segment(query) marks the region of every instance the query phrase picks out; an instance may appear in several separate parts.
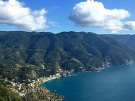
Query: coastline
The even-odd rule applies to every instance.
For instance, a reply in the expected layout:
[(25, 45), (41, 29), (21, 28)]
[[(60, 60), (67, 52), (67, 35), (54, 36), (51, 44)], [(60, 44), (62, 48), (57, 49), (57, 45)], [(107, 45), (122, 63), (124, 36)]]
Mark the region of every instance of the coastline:
[(42, 80), (43, 83), (53, 80), (58, 79), (62, 77), (74, 76), (72, 75), (74, 75), (72, 70), (71, 72), (67, 71), (65, 71), (67, 72), (59, 73), (54, 74), (56, 75), (51, 75), (48, 77), (43, 77)]
[(53, 80), (61, 78), (63, 76), (58, 75), (60, 76), (54, 75), (49, 76), (51, 77), (43, 77), (42, 81), (43, 83)]
[[(59, 79), (62, 77), (75, 76), (77, 76), (73, 74), (75, 73), (72, 71), (73, 72), (68, 72), (68, 75), (63, 75), (65, 76), (58, 74), (60, 73), (58, 73), (54, 75), (52, 75), (48, 77), (43, 77), (41, 78), (43, 83), (47, 82), (52, 80)], [(100, 72), (100, 71), (105, 69), (106, 68), (108, 67), (106, 67), (101, 68), (95, 69), (96, 72)], [(91, 71), (80, 71), (83, 72), (93, 72)], [(109, 67), (111, 66), (107, 66)], [(79, 73), (78, 71), (77, 73)], [(40, 78), (39, 77), (39, 79), (40, 79)]]
[[(60, 74), (58, 73), (54, 75), (52, 75), (48, 77), (42, 77), (42, 82), (44, 83), (52, 80), (59, 79), (62, 77), (75, 76), (77, 75), (74, 75), (74, 71), (70, 71), (72, 72), (67, 72), (67, 74)], [(113, 66), (109, 64), (103, 67), (93, 69), (95, 70), (86, 71), (88, 70), (82, 71), (79, 72), (92, 72), (93, 71), (100, 72), (105, 69), (110, 67)], [(124, 65), (131, 65), (135, 63), (133, 62), (128, 62), (128, 63)], [(79, 73), (78, 71), (77, 73)], [(64, 73), (65, 73), (65, 72), (64, 71)], [(39, 77), (39, 79), (40, 79), (40, 78)]]
[[(48, 77), (44, 77), (38, 78), (34, 80), (32, 80), (32, 82), (26, 85), (29, 87), (33, 89), (37, 87), (41, 86), (46, 89), (48, 88), (42, 86), (43, 84), (49, 81), (62, 78), (62, 77), (75, 76), (77, 76), (73, 73), (80, 73), (78, 72), (74, 72), (73, 70), (71, 71), (59, 71), (61, 72), (54, 74), (56, 75), (51, 75)], [(9, 82), (12, 84), (7, 86), (13, 91), (17, 93), (21, 96), (25, 96), (26, 93), (24, 85), (26, 84), (22, 83), (17, 82), (17, 83), (9, 81)], [(93, 69), (95, 70), (86, 71), (88, 70), (80, 71), (81, 72), (90, 72), (95, 71), (96, 72), (100, 72), (105, 69), (111, 66), (109, 64), (108, 66), (97, 68)], [(130, 65), (134, 63), (135, 62), (129, 62), (128, 65)], [(24, 90), (21, 90), (22, 89)]]
[[(117, 88), (116, 91), (121, 89), (121, 83), (123, 83), (123, 89), (124, 87), (124, 83), (126, 83), (127, 79), (125, 73), (126, 71), (126, 75), (128, 73), (134, 73), (135, 71), (134, 67), (135, 67), (135, 64), (132, 65), (134, 66), (121, 65), (110, 66), (110, 67), (103, 70), (99, 73), (95, 71), (93, 72), (80, 73), (76, 76), (78, 77), (74, 77), (68, 78), (68, 76), (66, 80), (66, 78), (58, 80), (54, 80), (52, 83), (52, 81), (47, 83), (45, 86), (52, 90), (54, 90), (57, 92), (55, 93), (63, 94), (65, 96), (65, 100), (69, 98), (67, 97), (72, 98), (69, 101), (73, 98), (74, 98), (73, 95), (74, 96), (72, 92), (74, 91), (74, 94), (78, 93), (81, 97), (79, 98), (84, 98), (81, 95), (81, 91), (83, 92), (83, 88), (83, 87), (86, 88), (85, 90), (84, 88), (84, 92), (86, 92), (86, 93), (82, 93), (85, 95), (87, 94), (91, 94), (92, 96), (92, 91), (95, 91), (95, 89), (102, 95), (104, 91), (104, 89), (102, 92), (102, 86), (107, 89), (105, 91), (106, 97), (108, 94), (108, 89), (110, 89), (110, 87), (105, 84), (108, 83), (109, 81), (109, 84), (114, 83), (114, 86), (110, 86), (115, 88), (112, 89), (112, 90), (116, 88)], [(116, 83), (120, 83), (119, 88), (118, 89), (116, 84)], [(132, 80), (134, 81), (134, 75), (131, 74), (132, 78), (133, 76)], [(125, 82), (118, 81), (121, 79), (125, 80), (123, 81)], [(121, 72), (123, 73), (122, 76), (118, 76), (122, 74), (119, 73)], [(95, 86), (94, 83), (98, 84), (98, 85), (99, 86)], [(134, 87), (134, 85), (132, 85), (132, 82), (130, 82), (132, 86)], [(84, 84), (88, 82), (90, 83), (88, 84)], [(100, 89), (97, 89), (97, 87), (100, 87)], [(78, 100), (72, 100), (75, 101), (80, 101)], [(114, 79), (110, 79), (113, 77)], [(129, 87), (126, 88), (130, 88), (130, 84)], [(105, 98), (103, 97), (101, 96), (101, 98)], [(115, 79), (115, 77), (116, 77), (118, 78)], [(89, 90), (88, 88), (91, 87)], [(71, 90), (72, 88), (73, 90), (73, 91)], [(90, 91), (91, 93), (88, 93)], [(114, 95), (116, 94), (114, 93), (113, 93)], [(71, 93), (72, 96), (70, 96)], [(93, 97), (93, 98), (97, 99), (94, 97)], [(117, 75), (112, 75), (115, 74)], [(77, 86), (80, 85), (79, 87)], [(78, 89), (80, 90), (75, 90)], [(79, 100), (82, 101), (84, 100)], [(101, 76), (102, 74), (102, 78)], [(82, 79), (83, 77), (83, 81)], [(98, 82), (97, 80), (98, 78)], [(73, 81), (73, 85), (72, 83)], [(99, 84), (97, 83), (101, 83)], [(81, 86), (82, 88), (80, 88)], [(87, 91), (87, 90), (88, 89), (88, 92)], [(121, 92), (123, 91), (119, 91)], [(70, 94), (68, 94), (69, 92)], [(122, 93), (118, 93), (120, 94)], [(123, 98), (122, 96), (121, 98)], [(108, 101), (107, 99), (106, 101)], [(107, 82), (106, 81), (107, 79)], [(114, 87), (115, 86), (117, 87)], [(75, 87), (77, 88), (74, 88)], [(111, 93), (111, 90), (110, 91)], [(95, 94), (96, 96), (96, 93)], [(130, 93), (129, 94), (130, 96)], [(110, 95), (111, 97), (111, 94)]]

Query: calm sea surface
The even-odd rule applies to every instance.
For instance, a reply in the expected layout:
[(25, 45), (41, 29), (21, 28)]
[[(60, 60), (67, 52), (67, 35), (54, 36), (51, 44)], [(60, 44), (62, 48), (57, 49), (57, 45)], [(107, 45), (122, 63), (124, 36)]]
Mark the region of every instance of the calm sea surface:
[(77, 73), (76, 76), (73, 76), (59, 79), (46, 82), (46, 83), (43, 85), (49, 89), (53, 90), (57, 90), (56, 91), (57, 94), (64, 95), (65, 99), (65, 101), (135, 101), (135, 64), (131, 65), (125, 66), (115, 66), (107, 68), (99, 72), (89, 72)]

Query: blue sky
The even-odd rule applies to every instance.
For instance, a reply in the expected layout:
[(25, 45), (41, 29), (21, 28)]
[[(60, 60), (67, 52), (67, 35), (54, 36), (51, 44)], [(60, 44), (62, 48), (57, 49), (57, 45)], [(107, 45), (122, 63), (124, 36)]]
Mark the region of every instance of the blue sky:
[[(41, 21), (43, 20), (43, 23), (36, 21), (32, 23), (30, 21), (30, 24), (26, 26), (22, 25), (20, 25), (24, 22), (19, 22), (19, 24), (16, 24), (16, 22), (12, 23), (13, 19), (12, 18), (9, 24), (9, 18), (7, 22), (7, 19), (6, 20), (3, 22), (3, 18), (4, 14), (6, 19), (10, 14), (8, 15), (4, 13), (9, 13), (8, 12), (5, 7), (1, 2), (0, 6), (0, 11), (4, 10), (2, 11), (5, 12), (1, 14), (0, 12), (0, 30), (9, 30), (7, 31), (14, 30), (24, 30), (29, 31), (33, 30), (40, 31), (51, 32), (58, 33), (64, 31), (82, 31), (100, 33), (98, 34), (107, 33), (112, 33), (125, 34), (125, 33), (129, 34), (129, 33), (133, 34), (135, 31), (135, 8), (134, 3), (135, 5), (135, 0), (124, 0), (126, 1), (120, 0), (94, 0), (93, 2), (97, 2), (97, 8), (88, 8), (90, 7), (92, 3), (89, 3), (89, 5), (85, 6), (86, 2), (88, 2), (87, 0), (39, 0), (32, 0), (34, 1), (28, 0), (8, 0), (10, 1), (18, 2), (21, 4), (23, 4), (22, 8), (27, 8), (33, 12), (36, 10), (40, 10), (44, 9), (46, 13), (41, 14), (41, 15), (38, 13), (37, 16), (39, 15), (43, 17), (44, 16), (46, 21), (45, 22), (43, 18)], [(81, 18), (81, 16), (83, 17), (88, 16), (85, 18), (93, 19), (91, 18), (90, 18), (93, 13), (94, 9), (98, 9), (98, 4), (101, 3), (104, 5), (105, 10), (107, 10), (107, 12), (110, 12), (108, 16), (107, 14), (109, 13), (103, 15), (105, 19), (110, 17), (112, 22), (111, 23), (116, 21), (115, 26), (119, 26), (119, 28), (116, 28), (113, 26), (108, 27), (107, 23), (110, 24), (110, 20), (106, 20), (108, 19), (102, 21), (100, 20), (94, 19), (94, 24), (92, 20), (87, 20), (86, 22), (82, 22), (84, 21), (84, 18)], [(112, 10), (113, 10), (116, 9), (115, 12), (118, 13), (120, 14), (118, 15), (111, 15)], [(85, 12), (79, 12), (78, 9), (84, 9), (82, 8), (87, 7)], [(38, 23), (37, 26), (31, 27), (27, 27), (32, 24), (35, 24)], [(5, 4), (9, 1), (7, 0), (3, 0), (2, 2), (4, 2)], [(124, 15), (123, 17), (117, 19), (117, 16), (121, 16)], [(45, 24), (45, 26), (37, 27), (40, 26), (42, 23), (42, 26), (44, 22)], [(120, 9), (126, 10), (124, 12), (120, 11)], [(39, 18), (34, 16), (36, 15), (31, 15), (35, 17), (35, 18), (32, 19), (36, 19)], [(99, 16), (103, 14), (102, 13), (103, 11), (101, 9), (101, 14), (99, 14)], [(93, 3), (94, 7), (96, 7), (96, 3)], [(76, 13), (80, 14), (80, 17), (77, 16)], [(76, 10), (72, 10), (75, 6)], [(14, 12), (15, 11), (11, 10), (10, 13)], [(81, 2), (85, 2), (84, 4), (81, 4)], [(97, 23), (101, 24), (101, 26), (99, 25), (97, 25)], [(101, 21), (103, 23), (98, 23)], [(93, 9), (93, 11), (91, 10), (88, 9)], [(98, 16), (98, 14), (94, 15), (97, 16)], [(75, 5), (78, 4), (78, 6)], [(2, 18), (1, 15), (2, 15), (3, 15)], [(114, 16), (116, 17), (115, 19)], [(86, 25), (84, 24), (87, 23)], [(2, 8), (3, 6), (3, 10)], [(70, 15), (70, 19), (69, 17)]]

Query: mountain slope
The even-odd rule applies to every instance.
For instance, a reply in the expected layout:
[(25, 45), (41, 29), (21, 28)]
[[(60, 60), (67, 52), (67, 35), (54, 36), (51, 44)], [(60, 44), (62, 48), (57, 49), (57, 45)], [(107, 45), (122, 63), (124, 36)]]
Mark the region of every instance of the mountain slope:
[(32, 32), (13, 31), (9, 32), (0, 32), (0, 74), (2, 78), (7, 77), (11, 80), (23, 82), (28, 82), (28, 79), (33, 79), (38, 77), (47, 76), (54, 74), (62, 70), (65, 71), (69, 71), (73, 70), (77, 71), (86, 70), (93, 70), (109, 65), (120, 65), (127, 64), (132, 61), (133, 61), (135, 56), (135, 52), (124, 45), (110, 38), (100, 35), (92, 33), (78, 32), (63, 32), (56, 34), (45, 32)]
[(3, 86), (0, 84), (0, 101), (22, 101), (20, 96), (17, 94), (11, 91), (7, 88)]
[(111, 38), (122, 43), (123, 44), (124, 44), (129, 47), (133, 49), (135, 49), (135, 43), (134, 45), (135, 41), (135, 35), (127, 35), (129, 34), (125, 35), (111, 35), (107, 34), (109, 35), (104, 35)]

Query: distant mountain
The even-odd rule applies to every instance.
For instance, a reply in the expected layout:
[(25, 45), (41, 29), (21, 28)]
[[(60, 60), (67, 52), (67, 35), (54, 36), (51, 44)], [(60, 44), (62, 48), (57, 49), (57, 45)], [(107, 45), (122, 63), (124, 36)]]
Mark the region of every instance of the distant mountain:
[(125, 35), (121, 35), (111, 34), (106, 34), (108, 35), (104, 35), (111, 38), (122, 43), (123, 44), (124, 44), (129, 47), (133, 49), (135, 49), (135, 35), (127, 35), (129, 34)]
[(67, 71), (75, 70), (76, 71), (89, 70), (93, 70), (110, 65), (120, 65), (127, 64), (135, 60), (135, 51), (122, 44), (121, 43), (114, 40), (105, 36), (92, 33), (80, 32), (63, 32), (56, 34), (51, 33), (47, 32), (33, 32), (13, 31), (7, 32), (1, 31), (0, 34), (0, 72), (1, 78), (9, 77), (7, 79), (17, 81), (21, 79), (21, 82), (26, 81), (26, 80), (38, 77), (47, 76), (54, 74), (60, 71), (60, 70)]

